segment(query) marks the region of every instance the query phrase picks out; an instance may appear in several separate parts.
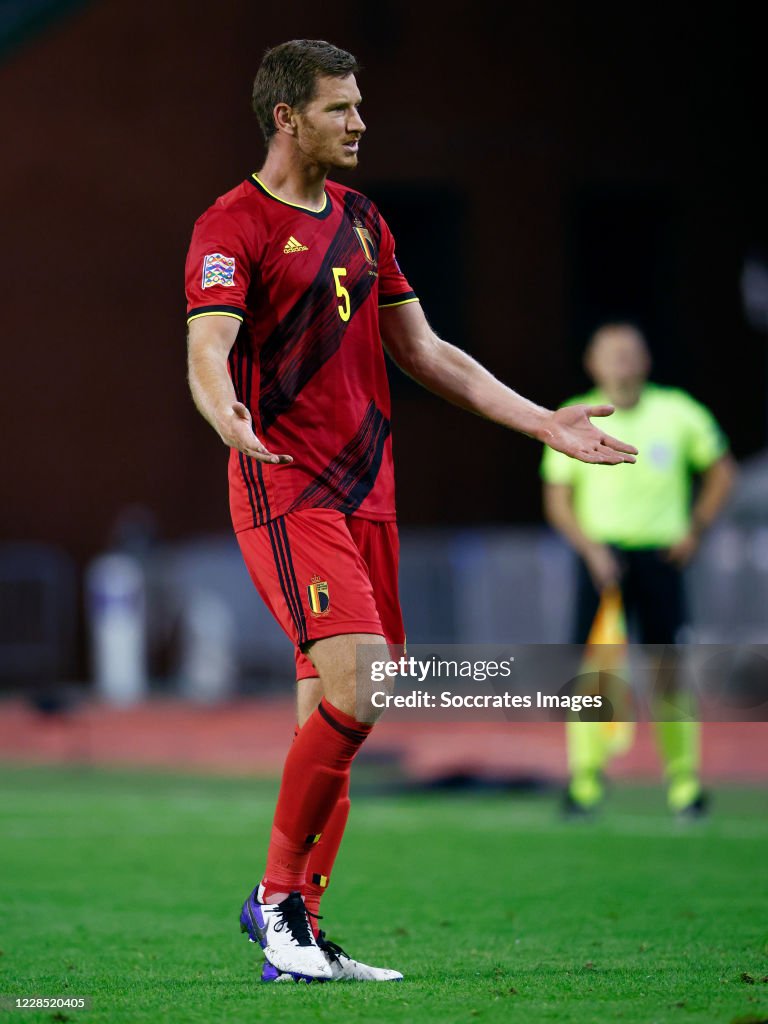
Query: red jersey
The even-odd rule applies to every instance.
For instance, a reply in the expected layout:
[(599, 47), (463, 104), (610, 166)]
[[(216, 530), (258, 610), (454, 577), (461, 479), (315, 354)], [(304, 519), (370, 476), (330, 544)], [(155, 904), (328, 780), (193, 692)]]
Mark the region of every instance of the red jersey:
[(294, 463), (280, 467), (258, 462), (231, 448), (229, 464), (230, 505), (235, 532), (258, 526), (295, 509), (323, 507), (374, 520), (395, 519), (394, 484), (390, 429), (390, 397), (379, 327), (378, 307), (418, 301), (395, 261), (393, 236), (373, 203), (358, 192), (328, 180), (323, 208), (317, 212), (277, 198), (253, 175), (221, 198), (196, 222), (186, 264), (188, 321), (207, 315), (228, 315), (243, 322), (228, 362), (237, 398), (252, 412), (254, 431), (270, 452), (292, 454)]

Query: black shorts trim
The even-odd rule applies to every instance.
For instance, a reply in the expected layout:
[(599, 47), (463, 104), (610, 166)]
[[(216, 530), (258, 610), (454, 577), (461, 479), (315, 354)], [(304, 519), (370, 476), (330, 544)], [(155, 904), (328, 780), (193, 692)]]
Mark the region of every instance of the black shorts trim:
[(280, 585), (287, 606), (297, 632), (297, 645), (300, 646), (308, 641), (308, 635), (307, 626), (300, 594), (296, 580), (287, 532), (284, 522), (280, 519), (267, 521), (267, 526)]

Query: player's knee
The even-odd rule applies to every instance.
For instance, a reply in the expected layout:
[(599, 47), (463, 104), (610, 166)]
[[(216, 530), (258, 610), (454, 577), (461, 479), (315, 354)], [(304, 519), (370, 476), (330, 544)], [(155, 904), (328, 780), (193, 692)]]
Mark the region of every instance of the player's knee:
[(355, 694), (356, 716), (360, 722), (374, 723), (389, 705), (391, 696), (394, 692), (394, 679), (378, 682), (375, 667), (370, 672), (358, 674)]
[[(333, 705), (361, 722), (372, 723), (379, 717), (383, 709), (372, 702), (373, 680), (376, 675), (374, 667), (388, 659), (388, 649), (383, 637), (365, 634), (356, 634), (329, 638), (317, 641), (307, 649), (307, 653), (317, 667), (324, 695)], [(387, 679), (390, 690), (393, 681)], [(376, 688), (380, 690), (382, 685), (376, 684)]]
[(394, 691), (394, 683), (392, 679), (382, 683), (372, 681), (377, 675), (372, 664), (364, 660), (345, 666), (343, 670), (329, 678), (324, 686), (324, 694), (334, 705), (361, 722), (371, 724), (378, 719), (387, 705), (386, 701), (380, 699), (383, 693), (388, 694)]

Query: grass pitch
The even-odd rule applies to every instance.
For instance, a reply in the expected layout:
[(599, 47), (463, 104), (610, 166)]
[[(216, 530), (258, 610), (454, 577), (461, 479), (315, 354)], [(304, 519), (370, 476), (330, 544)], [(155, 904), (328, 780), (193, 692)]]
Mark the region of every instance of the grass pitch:
[(240, 903), (259, 876), (276, 787), (274, 783), (61, 769), (4, 768), (0, 774), (0, 995), (91, 996), (92, 1010), (0, 1011), (0, 1019), (21, 1022), (216, 1022), (299, 1021), (428, 1024), (494, 1021), (590, 1024), (751, 1024), (768, 1021), (768, 800), (758, 790), (719, 790), (712, 821), (682, 829), (667, 817), (660, 789), (617, 788), (602, 820), (593, 825), (559, 823), (553, 798), (490, 796), (360, 797), (353, 802), (351, 824), (323, 910), (329, 936), (363, 959), (404, 970), (404, 983), (381, 985), (260, 985), (258, 951), (238, 933)]

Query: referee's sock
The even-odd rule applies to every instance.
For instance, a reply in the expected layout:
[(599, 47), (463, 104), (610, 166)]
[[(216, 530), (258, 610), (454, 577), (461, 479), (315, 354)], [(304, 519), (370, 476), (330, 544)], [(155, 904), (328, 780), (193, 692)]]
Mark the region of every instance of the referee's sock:
[(683, 811), (701, 796), (702, 790), (699, 776), (701, 760), (701, 724), (696, 720), (697, 706), (694, 695), (681, 688), (662, 693), (656, 697), (654, 709), (656, 741), (663, 762), (668, 786), (667, 796), (670, 809), (675, 812)]
[(656, 723), (657, 740), (664, 763), (665, 773), (668, 783), (668, 803), (672, 811), (681, 811), (692, 804), (701, 794), (702, 789), (699, 776), (701, 756), (701, 724), (695, 721), (663, 721)]
[(370, 724), (362, 723), (336, 708), (323, 698), (317, 708), (299, 731), (288, 753), (284, 767), (267, 857), (263, 897), (266, 902), (278, 902), (292, 891), (303, 891), (310, 859), (314, 848), (320, 842), (342, 794), (348, 786), (351, 763), (372, 728)]
[(567, 748), (570, 780), (568, 791), (572, 799), (580, 806), (586, 809), (590, 809), (598, 805), (604, 796), (601, 774), (607, 759), (605, 734), (599, 722), (568, 720), (566, 724)]

